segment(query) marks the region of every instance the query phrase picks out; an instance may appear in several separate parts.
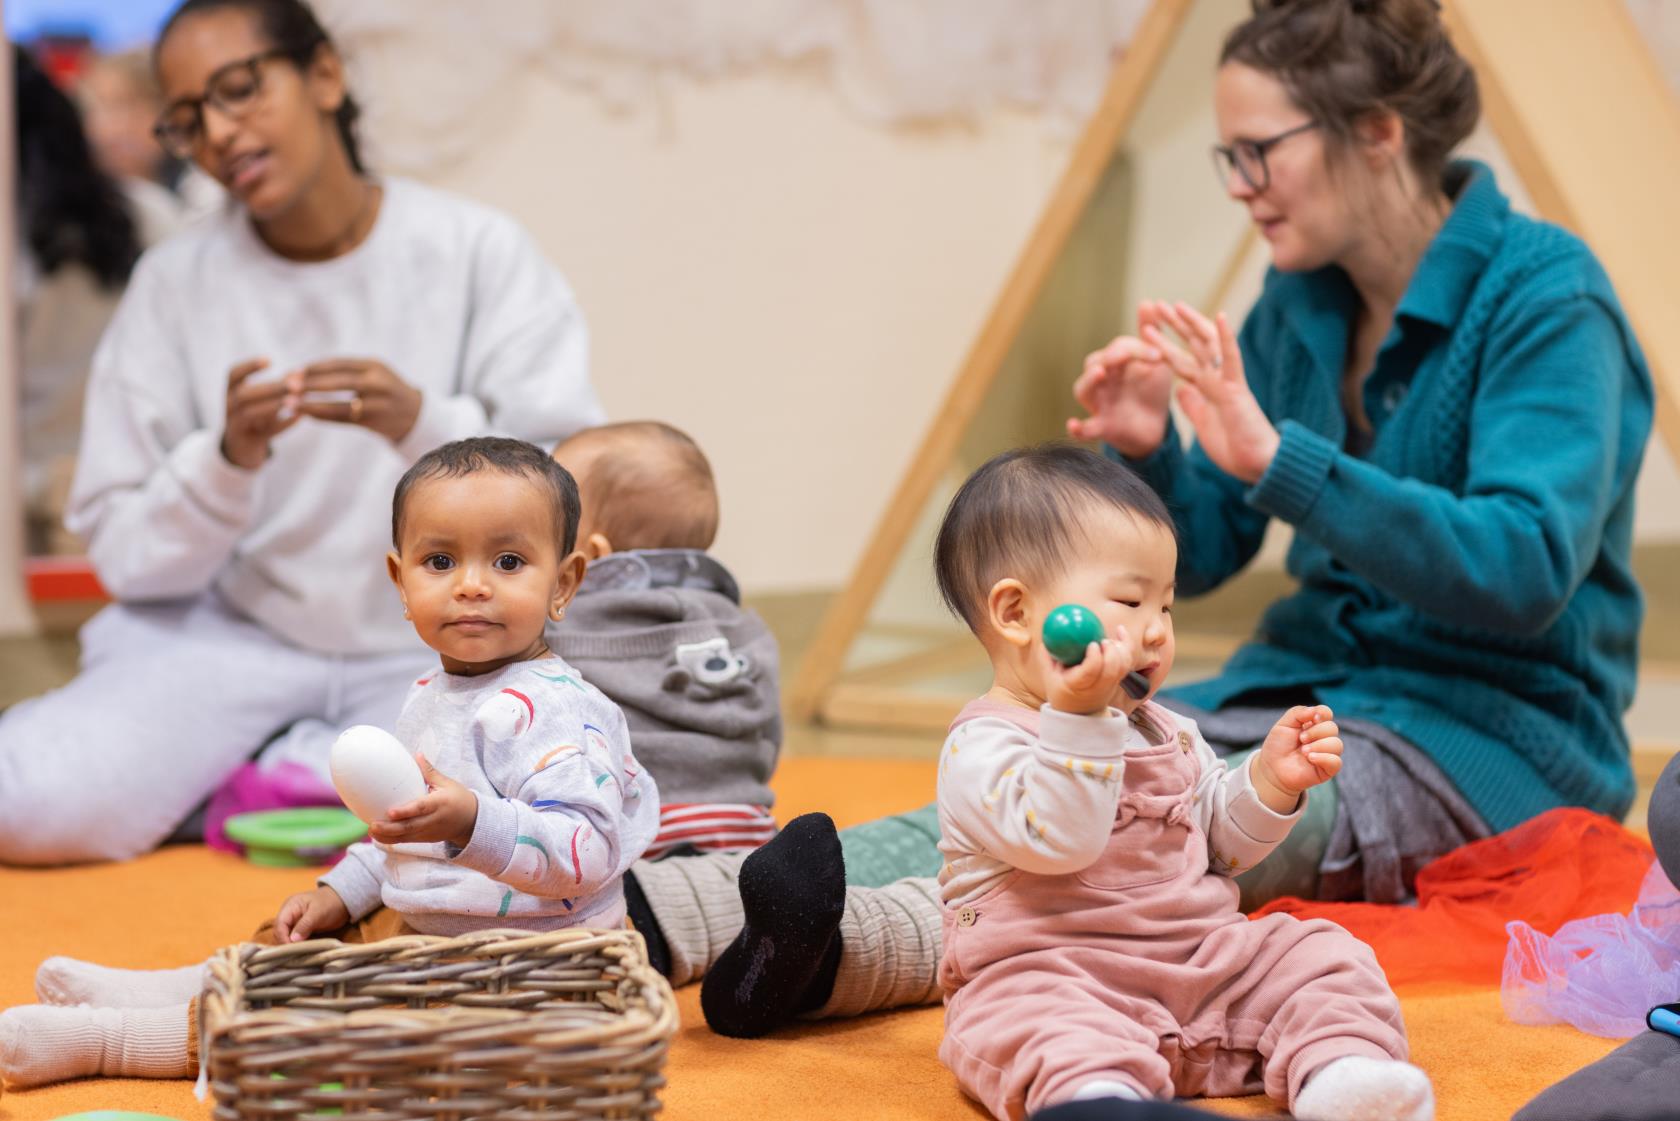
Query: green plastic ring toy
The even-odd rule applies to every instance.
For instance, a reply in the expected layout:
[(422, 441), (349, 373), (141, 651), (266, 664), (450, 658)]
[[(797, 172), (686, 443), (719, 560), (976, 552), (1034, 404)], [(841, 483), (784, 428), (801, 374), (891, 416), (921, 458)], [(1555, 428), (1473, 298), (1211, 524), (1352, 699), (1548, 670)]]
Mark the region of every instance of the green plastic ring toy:
[(246, 857), (254, 864), (273, 867), (300, 867), (327, 862), (347, 845), (366, 837), (367, 826), (348, 810), (337, 807), (306, 807), (302, 808), (245, 813), (228, 818), (224, 826), (228, 839), (246, 847)]

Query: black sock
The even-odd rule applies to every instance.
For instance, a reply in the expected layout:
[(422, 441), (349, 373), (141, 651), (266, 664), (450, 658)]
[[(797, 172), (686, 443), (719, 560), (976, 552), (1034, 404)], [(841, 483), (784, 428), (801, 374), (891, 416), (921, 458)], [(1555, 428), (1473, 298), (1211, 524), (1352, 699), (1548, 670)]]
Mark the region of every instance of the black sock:
[(669, 947), (656, 918), (634, 873), (627, 870), (623, 877), (623, 885), (628, 916), (635, 930), (642, 935), (646, 943), (649, 963), (661, 976), (670, 977), (671, 959)]
[(842, 939), (837, 930), (809, 982), (805, 987), (794, 1013), (802, 1013), (819, 1008), (830, 1001), (837, 976), (842, 949)]
[(720, 1034), (743, 1038), (759, 1037), (787, 1023), (796, 1013), (817, 1007), (828, 1000), (836, 977), (840, 947), (838, 929), (845, 902), (844, 861), (833, 821), (819, 812), (795, 818), (776, 838), (749, 856), (740, 868), (739, 887), (745, 913), (744, 928), (705, 976), (700, 1002), (709, 1026)]

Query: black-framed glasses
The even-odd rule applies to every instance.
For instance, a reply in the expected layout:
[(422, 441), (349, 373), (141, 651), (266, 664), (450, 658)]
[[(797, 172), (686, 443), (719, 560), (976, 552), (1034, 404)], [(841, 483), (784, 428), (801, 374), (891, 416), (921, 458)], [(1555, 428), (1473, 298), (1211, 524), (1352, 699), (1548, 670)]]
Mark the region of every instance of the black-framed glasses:
[(233, 119), (243, 119), (255, 106), (263, 90), (263, 63), (281, 57), (298, 58), (312, 48), (277, 47), (222, 65), (209, 76), (202, 96), (178, 99), (167, 107), (153, 126), (153, 134), (166, 152), (177, 159), (189, 159), (202, 140), (204, 129), (204, 106), (210, 105)]
[(1255, 192), (1264, 192), (1270, 185), (1270, 175), (1267, 157), (1269, 151), (1288, 138), (1318, 127), (1318, 121), (1309, 121), (1267, 138), (1257, 140), (1241, 139), (1228, 146), (1214, 145), (1211, 152), (1216, 172), (1222, 185), (1228, 184), (1233, 169)]

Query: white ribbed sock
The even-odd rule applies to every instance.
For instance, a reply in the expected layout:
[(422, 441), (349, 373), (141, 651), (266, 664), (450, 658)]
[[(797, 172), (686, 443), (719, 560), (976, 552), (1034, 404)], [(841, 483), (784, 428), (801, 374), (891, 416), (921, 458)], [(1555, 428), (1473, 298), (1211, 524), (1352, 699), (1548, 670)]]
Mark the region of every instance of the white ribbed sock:
[(1098, 1079), (1082, 1084), (1070, 1100), (1084, 1100), (1106, 1098), (1118, 1098), (1126, 1100), (1140, 1101), (1144, 1100), (1144, 1095), (1130, 1085), (1116, 1081)]
[(812, 1019), (857, 1015), (871, 1011), (936, 1002), (939, 998), (938, 970), (942, 941), (942, 921), (936, 880), (908, 878), (878, 889), (848, 888), (840, 926), (841, 952), (835, 982), (829, 1001), (806, 1016)]
[(38, 967), (35, 986), (39, 1000), (47, 1005), (68, 1006), (80, 1004), (112, 1008), (145, 1008), (173, 1006), (189, 1001), (201, 992), (207, 973), (207, 962), (175, 969), (151, 970), (118, 969), (56, 955), (46, 960)]
[(158, 1078), (192, 1077), (197, 1071), (197, 1057), (188, 1054), (188, 1002), (168, 1008), (130, 1009), (25, 1005), (0, 1012), (0, 1074), (9, 1085), (22, 1088), (93, 1075)]
[(1354, 1055), (1332, 1060), (1309, 1077), (1294, 1099), (1292, 1114), (1301, 1121), (1431, 1121), (1435, 1117), (1433, 1091), (1427, 1074), (1418, 1067), (1401, 1061)]

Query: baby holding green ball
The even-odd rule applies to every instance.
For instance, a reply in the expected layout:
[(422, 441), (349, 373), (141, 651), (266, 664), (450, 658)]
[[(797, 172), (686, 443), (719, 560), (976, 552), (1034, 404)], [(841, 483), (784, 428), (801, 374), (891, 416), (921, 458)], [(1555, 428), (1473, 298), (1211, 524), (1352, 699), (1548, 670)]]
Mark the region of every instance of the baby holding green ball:
[(1240, 913), (1233, 875), (1264, 859), (1287, 835), (1305, 807), (1307, 792), (1340, 770), (1343, 740), (1327, 706), (1296, 706), (1283, 714), (1259, 748), (1234, 768), (1217, 758), (1193, 723), (1150, 700), (1172, 669), (1177, 546), (1171, 518), (1158, 496), (1126, 467), (1078, 447), (1053, 445), (1005, 453), (982, 466), (952, 499), (934, 549), (942, 598), (972, 629), (992, 661), (993, 686), (959, 713), (941, 752), (938, 775), (945, 1028), (940, 1054), (964, 1090), (1001, 1119), (1087, 1098), (1138, 1099), (1265, 1092), (1302, 1118), (1426, 1121), (1434, 1115), (1428, 1076), (1410, 1063), (1398, 1004), (1369, 948), (1332, 923), (1276, 914), (1250, 921)]

